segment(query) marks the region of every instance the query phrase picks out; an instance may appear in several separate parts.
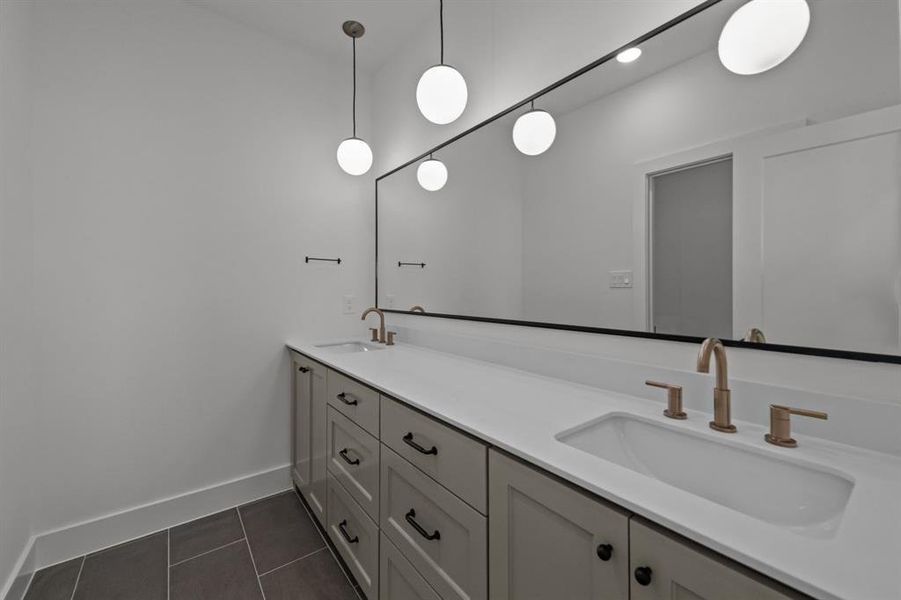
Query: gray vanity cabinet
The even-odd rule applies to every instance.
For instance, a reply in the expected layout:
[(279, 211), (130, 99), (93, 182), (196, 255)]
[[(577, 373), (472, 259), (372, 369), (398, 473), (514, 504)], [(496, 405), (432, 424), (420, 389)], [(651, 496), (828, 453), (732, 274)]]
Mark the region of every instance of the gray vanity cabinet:
[(292, 478), (309, 504), (313, 513), (321, 524), (325, 524), (326, 498), (327, 446), (326, 431), (327, 405), (327, 368), (320, 364), (295, 353), (293, 357), (293, 423)]
[(492, 449), (489, 453), (489, 597), (493, 600), (544, 600), (551, 598), (562, 600), (620, 600), (629, 596), (629, 512), (601, 502)]
[(631, 558), (630, 572), (631, 600), (679, 600), (687, 598), (694, 600), (776, 600), (799, 599), (808, 597), (768, 579), (689, 541), (680, 538), (638, 517), (633, 517), (630, 526)]

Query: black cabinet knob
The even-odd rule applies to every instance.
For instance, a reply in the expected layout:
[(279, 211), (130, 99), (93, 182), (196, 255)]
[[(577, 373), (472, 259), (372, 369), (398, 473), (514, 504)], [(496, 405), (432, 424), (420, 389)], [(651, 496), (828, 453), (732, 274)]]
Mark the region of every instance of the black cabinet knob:
[(649, 567), (637, 567), (634, 572), (634, 577), (637, 583), (643, 586), (646, 586), (650, 584), (652, 579), (652, 569)]
[(609, 561), (612, 556), (613, 549), (612, 545), (608, 544), (600, 544), (597, 548), (597, 554), (599, 558), (603, 561)]

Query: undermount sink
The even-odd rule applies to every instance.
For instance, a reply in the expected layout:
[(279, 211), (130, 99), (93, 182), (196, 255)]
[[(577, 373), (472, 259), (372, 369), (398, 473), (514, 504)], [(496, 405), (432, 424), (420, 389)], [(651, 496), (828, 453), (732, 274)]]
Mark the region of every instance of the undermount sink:
[(717, 441), (713, 436), (661, 424), (623, 413), (616, 413), (556, 435), (560, 442), (760, 520), (785, 527), (812, 537), (831, 537), (838, 526), (854, 485), (851, 479), (824, 468), (775, 457), (765, 451)]
[(343, 354), (374, 351), (383, 349), (382, 346), (355, 341), (349, 342), (339, 342), (316, 345), (316, 348), (324, 349), (337, 354)]

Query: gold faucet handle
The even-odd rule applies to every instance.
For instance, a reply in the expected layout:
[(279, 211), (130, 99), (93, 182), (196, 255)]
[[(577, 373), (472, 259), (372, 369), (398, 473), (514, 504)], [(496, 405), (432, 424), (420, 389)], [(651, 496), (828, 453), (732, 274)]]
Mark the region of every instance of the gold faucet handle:
[(379, 341), (378, 328), (370, 328), (371, 336), (371, 341), (373, 342), (377, 342)]
[(391, 346), (395, 345), (395, 340), (396, 332), (392, 331), (388, 331), (387, 334), (387, 338), (386, 345)]
[(828, 419), (828, 414), (824, 412), (797, 408), (780, 405), (770, 404), (770, 432), (764, 436), (767, 442), (776, 445), (784, 447), (797, 447), (797, 441), (791, 437), (791, 425), (790, 418), (791, 414), (825, 420)]
[(646, 385), (667, 390), (667, 409), (663, 410), (664, 415), (670, 418), (682, 420), (687, 419), (687, 414), (684, 412), (682, 404), (682, 386), (649, 380), (646, 380)]

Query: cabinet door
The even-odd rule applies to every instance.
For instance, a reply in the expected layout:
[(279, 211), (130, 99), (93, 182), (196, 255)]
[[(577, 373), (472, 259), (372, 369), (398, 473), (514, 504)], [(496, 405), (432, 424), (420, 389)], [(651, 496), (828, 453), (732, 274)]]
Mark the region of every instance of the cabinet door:
[(327, 406), (326, 385), (326, 367), (299, 355), (294, 355), (293, 370), (292, 477), (317, 518), (323, 523), (326, 504), (326, 480), (327, 456), (326, 433)]
[(807, 598), (800, 594), (694, 544), (683, 540), (639, 518), (633, 518), (630, 529), (631, 557), (631, 600), (779, 600)]
[(563, 483), (491, 449), (489, 453), (489, 565), (490, 599), (495, 600), (621, 600), (629, 595), (629, 576), (628, 513), (586, 495)]
[(324, 526), (327, 501), (327, 462), (328, 458), (327, 435), (327, 368), (319, 363), (312, 363), (311, 402), (311, 456), (310, 483), (306, 498), (314, 516), (319, 520), (320, 524)]
[(295, 483), (302, 492), (308, 489), (311, 481), (311, 465), (312, 447), (311, 430), (312, 416), (311, 412), (312, 402), (312, 369), (309, 361), (295, 358), (293, 362), (294, 371), (293, 388), (293, 426), (292, 433), (293, 443), (292, 474)]

